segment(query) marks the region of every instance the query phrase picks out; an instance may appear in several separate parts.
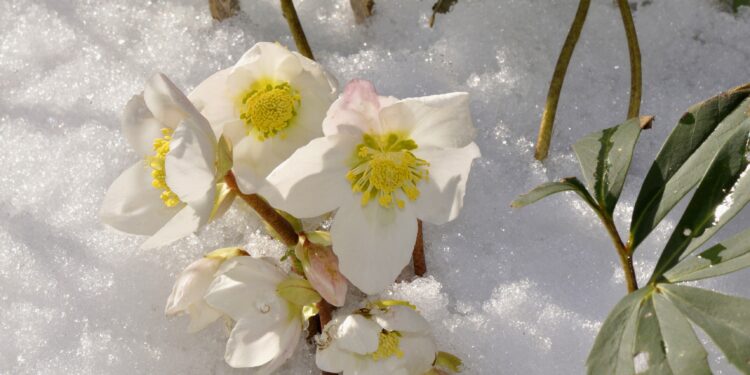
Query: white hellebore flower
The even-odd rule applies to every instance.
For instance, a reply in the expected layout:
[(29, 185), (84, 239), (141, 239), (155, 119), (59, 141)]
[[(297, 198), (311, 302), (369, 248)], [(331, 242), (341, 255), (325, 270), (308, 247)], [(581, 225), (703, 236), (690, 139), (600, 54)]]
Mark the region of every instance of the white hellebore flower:
[(319, 64), (295, 52), (291, 52), (279, 44), (263, 42), (255, 45), (243, 55), (233, 67), (217, 72), (202, 83), (190, 94), (190, 98), (215, 128), (233, 144), (233, 171), (240, 189), (245, 194), (255, 193), (265, 185), (267, 175), (298, 148), (306, 144), (311, 140), (322, 135), (321, 124), (328, 108), (336, 97), (337, 83)]
[(216, 156), (217, 140), (208, 122), (174, 84), (162, 74), (156, 74), (148, 80), (143, 93), (135, 96), (127, 103), (122, 123), (122, 130), (130, 144), (142, 159), (122, 173), (109, 188), (103, 202), (100, 215), (103, 222), (123, 232), (152, 236), (143, 244), (144, 248), (157, 247), (191, 234), (209, 221), (214, 204), (216, 192)]
[(398, 100), (394, 98), (378, 96), (371, 83), (364, 81), (351, 81), (343, 94), (331, 107), (323, 124), (324, 137), (316, 139), (297, 151), (268, 177), (269, 183), (279, 191), (264, 194), (274, 206), (298, 217), (312, 217), (337, 209), (331, 231), (333, 250), (338, 257), (340, 270), (345, 277), (365, 293), (375, 294), (389, 286), (410, 260), (417, 233), (417, 218), (436, 225), (455, 219), (461, 208), (472, 160), (480, 156), (479, 148), (472, 141), (475, 131), (471, 121), (466, 92)]
[(185, 313), (189, 314), (191, 319), (188, 331), (192, 333), (201, 330), (223, 315), (220, 311), (213, 308), (205, 302), (204, 297), (212, 282), (217, 271), (225, 260), (238, 256), (248, 256), (244, 250), (234, 247), (215, 250), (204, 257), (192, 263), (182, 271), (174, 285), (172, 292), (168, 298), (165, 314), (171, 316)]
[(403, 305), (373, 307), (369, 309), (364, 309), (350, 315), (337, 317), (327, 324), (319, 340), (316, 356), (316, 364), (321, 370), (346, 375), (423, 375), (431, 369), (436, 357), (437, 348), (427, 321), (411, 307)]
[(293, 278), (277, 267), (272, 258), (255, 258), (247, 256), (231, 258), (223, 264), (205, 296), (205, 300), (209, 305), (231, 317), (236, 323), (230, 334), (225, 353), (225, 360), (231, 367), (252, 367), (256, 370), (255, 374), (270, 374), (280, 367), (294, 352), (301, 336), (304, 318), (302, 304), (290, 298), (286, 292), (299, 297), (299, 290), (303, 290), (302, 294), (314, 294), (315, 298), (303, 304), (311, 305), (320, 300), (320, 296), (316, 294), (305, 280)]

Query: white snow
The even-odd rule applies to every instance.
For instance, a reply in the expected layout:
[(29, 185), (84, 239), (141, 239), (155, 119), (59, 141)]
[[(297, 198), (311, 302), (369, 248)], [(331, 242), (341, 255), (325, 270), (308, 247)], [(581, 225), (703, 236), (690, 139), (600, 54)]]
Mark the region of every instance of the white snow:
[[(239, 204), (201, 233), (159, 250), (138, 250), (143, 238), (117, 233), (98, 222), (97, 212), (107, 186), (137, 158), (120, 134), (118, 117), (125, 103), (152, 73), (162, 71), (187, 91), (218, 69), (229, 66), (256, 41), (278, 41), (294, 48), (276, 0), (246, 0), (243, 14), (220, 24), (211, 20), (205, 0), (128, 1), (80, 0), (8, 0), (0, 3), (0, 297), (0, 374), (240, 374), (223, 363), (226, 329), (220, 324), (194, 335), (186, 333), (187, 319), (165, 319), (162, 311), (176, 274), (194, 259), (215, 248), (244, 243), (252, 253), (279, 255), (283, 249), (267, 237), (254, 215)], [(372, 80), (383, 94), (404, 97), (468, 90), (483, 158), (474, 164), (462, 215), (445, 226), (425, 226), (429, 277), (395, 285), (389, 295), (414, 301), (432, 324), (442, 349), (463, 357), (469, 374), (575, 374), (584, 372), (585, 359), (600, 323), (626, 290), (613, 247), (594, 215), (571, 196), (557, 196), (520, 211), (508, 207), (515, 196), (546, 180), (579, 174), (569, 144), (586, 133), (622, 122), (626, 112), (629, 83), (628, 55), (618, 11), (611, 0), (595, 1), (565, 82), (550, 159), (544, 165), (533, 162), (533, 143), (553, 66), (576, 6), (574, 1), (526, 0), (461, 0), (451, 13), (438, 16), (434, 30), (426, 27), (432, 1), (376, 0), (375, 15), (366, 26), (355, 26), (347, 0), (304, 0), (296, 3), (316, 57), (344, 83), (356, 77)], [(638, 186), (665, 137), (687, 106), (748, 80), (750, 12), (730, 13), (717, 1), (693, 0), (633, 1), (644, 61), (644, 113), (657, 116), (655, 128), (643, 133), (616, 218), (624, 232)], [(638, 250), (636, 268), (645, 280), (674, 222), (674, 215)], [(701, 285), (749, 298), (750, 270)], [(314, 374), (313, 352), (302, 342), (294, 359), (282, 369), (284, 374)], [(710, 361), (717, 373), (735, 373), (713, 348)], [(750, 225), (750, 215), (742, 214), (720, 236), (726, 236)]]

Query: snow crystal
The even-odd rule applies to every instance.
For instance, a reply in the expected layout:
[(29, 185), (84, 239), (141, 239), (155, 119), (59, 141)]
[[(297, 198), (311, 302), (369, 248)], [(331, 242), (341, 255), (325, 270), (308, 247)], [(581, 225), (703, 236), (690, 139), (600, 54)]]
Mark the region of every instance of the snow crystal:
[[(137, 159), (123, 138), (118, 120), (124, 104), (153, 72), (162, 71), (187, 91), (216, 70), (229, 66), (256, 41), (276, 41), (294, 47), (276, 0), (243, 0), (243, 13), (220, 24), (211, 20), (205, 0), (118, 2), (98, 0), (10, 0), (0, 4), (0, 220), (0, 374), (240, 374), (222, 361), (227, 330), (219, 323), (195, 335), (186, 333), (187, 320), (163, 317), (164, 304), (178, 272), (197, 257), (215, 248), (240, 244), (259, 255), (279, 256), (285, 249), (268, 238), (254, 214), (240, 203), (201, 233), (159, 250), (139, 250), (142, 238), (114, 232), (101, 224), (96, 215), (107, 187), (121, 171)], [(375, 15), (364, 25), (356, 25), (347, 0), (304, 0), (296, 3), (315, 55), (343, 83), (355, 77), (373, 80), (382, 94), (404, 97), (468, 90), (483, 157), (474, 164), (463, 211), (458, 220), (442, 226), (425, 225), (429, 277), (415, 280), (408, 274), (385, 295), (412, 300), (432, 324), (441, 349), (461, 355), (469, 374), (582, 374), (586, 356), (602, 320), (626, 291), (617, 258), (604, 230), (587, 207), (569, 196), (558, 196), (518, 211), (508, 207), (513, 197), (546, 180), (580, 174), (569, 146), (586, 133), (622, 122), (626, 113), (629, 83), (628, 54), (618, 11), (612, 1), (595, 1), (572, 61), (561, 100), (550, 159), (543, 164), (533, 162), (533, 144), (553, 66), (576, 6), (574, 2), (536, 0), (460, 1), (449, 14), (438, 16), (434, 30), (427, 27), (431, 1), (376, 0)], [(686, 107), (725, 89), (749, 81), (750, 44), (743, 42), (750, 31), (750, 12), (730, 13), (716, 2), (683, 0), (679, 1), (632, 1), (644, 60), (644, 113), (658, 117), (653, 129), (643, 133), (615, 220), (623, 232), (638, 189), (655, 153)], [(674, 214), (641, 246), (635, 267), (644, 282), (676, 219)], [(750, 271), (701, 284), (749, 298)], [(314, 374), (314, 350), (301, 343), (294, 358), (280, 372), (284, 374)], [(717, 373), (734, 373), (712, 346), (710, 363)], [(727, 235), (750, 225), (747, 212), (721, 232)], [(352, 300), (363, 296), (351, 291)]]

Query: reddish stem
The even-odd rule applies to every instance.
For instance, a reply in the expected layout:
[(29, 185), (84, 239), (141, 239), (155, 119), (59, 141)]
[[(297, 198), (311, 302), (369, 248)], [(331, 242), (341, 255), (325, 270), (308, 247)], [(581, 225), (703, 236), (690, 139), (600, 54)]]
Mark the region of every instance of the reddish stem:
[(413, 265), (414, 271), (417, 276), (424, 276), (427, 271), (424, 249), (423, 228), (422, 221), (418, 219), (418, 228), (416, 240), (413, 251)]

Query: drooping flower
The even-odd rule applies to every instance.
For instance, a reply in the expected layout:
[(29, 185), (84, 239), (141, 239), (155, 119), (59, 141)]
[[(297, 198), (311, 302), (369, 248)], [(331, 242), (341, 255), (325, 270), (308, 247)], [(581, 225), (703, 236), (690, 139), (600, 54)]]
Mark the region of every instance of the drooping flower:
[(338, 260), (331, 248), (330, 237), (327, 232), (310, 232), (300, 236), (300, 240), (297, 245), (295, 251), (295, 256), (300, 260), (305, 275), (309, 282), (322, 297), (331, 304), (339, 307), (344, 305), (348, 287), (348, 283), (344, 276), (340, 273), (338, 265)]
[(244, 256), (248, 255), (245, 251), (238, 248), (226, 248), (216, 250), (197, 260), (186, 267), (179, 276), (168, 299), (165, 311), (165, 315), (179, 315), (185, 313), (189, 314), (191, 320), (188, 328), (188, 332), (195, 332), (204, 328), (223, 315), (220, 311), (213, 308), (205, 302), (204, 296), (212, 282), (216, 273), (223, 262), (236, 256)]
[(280, 367), (293, 353), (300, 339), (304, 321), (316, 312), (314, 306), (321, 299), (307, 281), (289, 275), (280, 269), (272, 258), (256, 258), (244, 256), (230, 259), (223, 264), (205, 296), (206, 303), (232, 318), (236, 322), (230, 334), (225, 353), (225, 360), (232, 367), (255, 367), (255, 374), (270, 374)]
[(403, 304), (392, 304), (387, 302), (402, 302), (400, 301), (382, 301), (373, 304), (352, 314), (335, 318), (325, 326), (319, 339), (316, 357), (316, 364), (321, 370), (346, 375), (371, 375), (380, 374), (423, 375), (431, 369), (435, 361), (437, 350), (428, 322), (410, 306)]
[(111, 185), (103, 201), (100, 215), (103, 222), (123, 232), (152, 236), (143, 244), (144, 248), (157, 247), (191, 234), (210, 220), (216, 197), (216, 164), (217, 140), (208, 122), (174, 84), (162, 74), (156, 74), (147, 81), (143, 93), (135, 96), (127, 103), (122, 124), (122, 130), (130, 144), (142, 159), (122, 173)]
[(321, 124), (327, 109), (336, 97), (337, 83), (319, 64), (295, 52), (291, 52), (279, 44), (263, 42), (255, 45), (243, 55), (233, 67), (217, 72), (202, 83), (190, 94), (190, 98), (201, 110), (215, 128), (229, 139), (234, 149), (233, 171), (240, 189), (245, 194), (256, 193), (266, 182), (267, 175), (298, 148), (306, 144), (311, 140), (322, 135)]
[(342, 96), (333, 103), (323, 124), (324, 137), (318, 138), (301, 148), (272, 172), (268, 179), (275, 190), (265, 194), (274, 205), (298, 217), (312, 217), (337, 209), (331, 231), (333, 246), (342, 274), (357, 287), (368, 294), (378, 293), (391, 284), (410, 259), (417, 232), (417, 218), (436, 225), (455, 219), (461, 208), (472, 160), (480, 156), (479, 148), (472, 141), (475, 133), (469, 111), (467, 93), (456, 93), (398, 100), (394, 98), (378, 96), (371, 83), (364, 81), (351, 81)]

